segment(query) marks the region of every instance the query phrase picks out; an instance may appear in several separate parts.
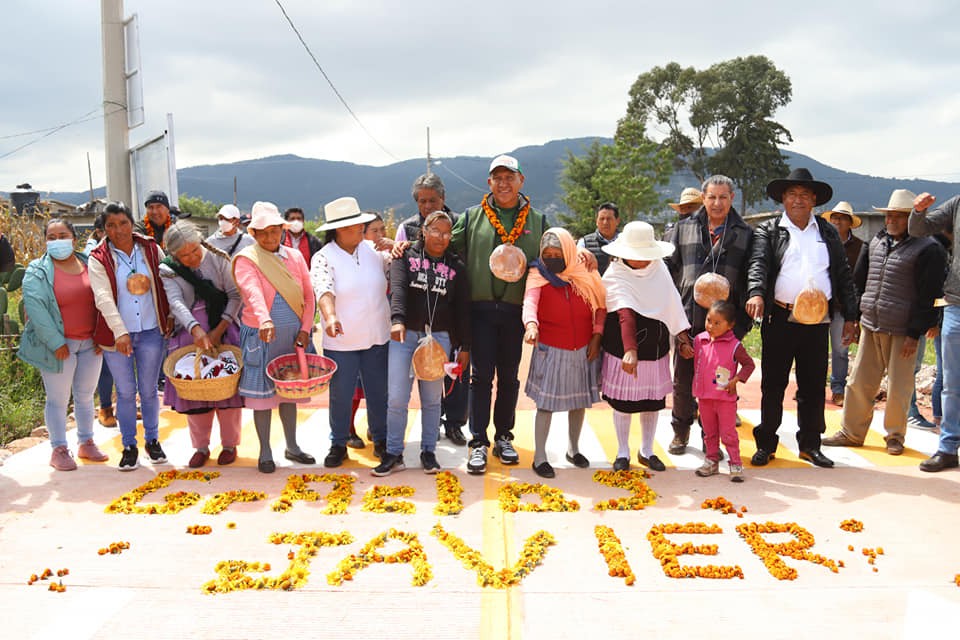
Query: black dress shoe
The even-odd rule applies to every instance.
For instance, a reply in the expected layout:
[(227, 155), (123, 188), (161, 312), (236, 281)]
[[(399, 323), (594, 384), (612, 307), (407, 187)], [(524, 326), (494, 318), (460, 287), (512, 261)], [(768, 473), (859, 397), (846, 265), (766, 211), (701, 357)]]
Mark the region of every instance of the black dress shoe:
[(572, 464), (579, 468), (586, 468), (590, 466), (589, 460), (582, 454), (579, 452), (572, 456), (568, 454), (566, 456), (566, 460)]
[(555, 478), (555, 472), (552, 466), (546, 460), (538, 465), (534, 464), (532, 467), (538, 476), (545, 478)]
[(348, 458), (346, 446), (332, 445), (327, 455), (324, 460), (324, 467), (332, 468), (341, 466), (344, 461)]
[(800, 459), (806, 460), (819, 467), (826, 468), (831, 468), (834, 466), (834, 462), (828, 458), (818, 449), (808, 450), (800, 451), (799, 455)]
[(271, 473), (275, 472), (276, 467), (273, 460), (263, 460), (258, 462), (258, 471), (262, 473)]
[(311, 455), (302, 451), (295, 453), (285, 449), (284, 457), (289, 460), (303, 464), (307, 464), (311, 465), (316, 463), (316, 459)]
[(445, 435), (452, 444), (459, 446), (464, 446), (467, 442), (461, 430), (461, 427), (454, 425), (445, 425), (444, 430)]
[(652, 470), (661, 472), (667, 470), (664, 464), (655, 454), (647, 458), (638, 453), (638, 462), (642, 465), (646, 466)]
[(774, 452), (768, 451), (759, 447), (751, 459), (751, 464), (754, 466), (765, 466), (770, 460), (775, 458)]
[(934, 455), (920, 463), (919, 467), (922, 471), (931, 472), (938, 472), (950, 468), (957, 468), (960, 464), (957, 454), (949, 454), (938, 451)]
[(618, 471), (629, 470), (630, 466), (628, 458), (624, 457), (619, 457), (614, 460), (613, 466), (613, 470)]

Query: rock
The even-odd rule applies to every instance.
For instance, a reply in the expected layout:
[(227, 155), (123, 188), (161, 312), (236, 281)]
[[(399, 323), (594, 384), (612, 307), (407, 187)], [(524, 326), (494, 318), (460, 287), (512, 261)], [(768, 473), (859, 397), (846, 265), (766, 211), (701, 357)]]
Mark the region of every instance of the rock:
[(34, 437), (29, 437), (21, 438), (11, 442), (6, 445), (6, 449), (12, 453), (17, 453), (39, 444), (47, 441), (47, 438)]
[(31, 431), (30, 436), (36, 438), (49, 438), (49, 434), (48, 430), (46, 426), (41, 425)]

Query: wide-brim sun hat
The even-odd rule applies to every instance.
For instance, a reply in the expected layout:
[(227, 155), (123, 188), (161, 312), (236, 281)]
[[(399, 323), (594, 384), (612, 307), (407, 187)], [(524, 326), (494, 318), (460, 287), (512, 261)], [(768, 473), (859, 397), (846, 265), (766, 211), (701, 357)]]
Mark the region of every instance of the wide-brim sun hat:
[(853, 209), (851, 204), (845, 201), (839, 201), (832, 209), (822, 212), (820, 216), (829, 222), (833, 213), (846, 215), (852, 219), (851, 228), (859, 228), (862, 224), (862, 219), (857, 215), (853, 213)]
[(668, 203), (668, 205), (675, 210), (679, 210), (683, 206), (689, 204), (697, 204), (702, 205), (703, 201), (701, 191), (695, 188), (689, 187), (682, 190), (679, 202), (673, 203)]
[(805, 168), (792, 169), (786, 178), (773, 180), (766, 186), (766, 194), (777, 203), (782, 203), (783, 194), (790, 186), (801, 186), (809, 188), (814, 192), (816, 199), (815, 206), (823, 205), (831, 199), (833, 194), (832, 187), (828, 184), (814, 179), (810, 171)]
[(913, 202), (917, 195), (906, 189), (895, 189), (891, 195), (887, 207), (873, 207), (874, 211), (889, 213), (910, 213), (913, 208)]
[(285, 227), (286, 223), (275, 204), (270, 202), (258, 201), (253, 204), (251, 211), (251, 219), (246, 228), (256, 230), (261, 230), (273, 226), (280, 226)]
[(653, 227), (648, 223), (640, 221), (633, 221), (626, 225), (616, 240), (609, 244), (602, 246), (603, 251), (613, 256), (628, 260), (638, 260), (645, 261), (661, 259), (674, 253), (676, 247), (670, 243), (656, 240)]
[(318, 227), (316, 231), (326, 231), (353, 225), (366, 223), (376, 219), (376, 214), (363, 212), (359, 207), (357, 200), (352, 197), (341, 197), (329, 203), (324, 206), (324, 224)]

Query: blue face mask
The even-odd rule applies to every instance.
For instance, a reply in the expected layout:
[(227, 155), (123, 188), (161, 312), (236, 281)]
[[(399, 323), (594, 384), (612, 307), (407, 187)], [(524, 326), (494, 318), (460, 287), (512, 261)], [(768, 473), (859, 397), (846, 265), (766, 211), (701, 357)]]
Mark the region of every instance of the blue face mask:
[(46, 244), (48, 254), (55, 260), (63, 260), (71, 256), (74, 252), (74, 243), (73, 239), (66, 239), (48, 240)]

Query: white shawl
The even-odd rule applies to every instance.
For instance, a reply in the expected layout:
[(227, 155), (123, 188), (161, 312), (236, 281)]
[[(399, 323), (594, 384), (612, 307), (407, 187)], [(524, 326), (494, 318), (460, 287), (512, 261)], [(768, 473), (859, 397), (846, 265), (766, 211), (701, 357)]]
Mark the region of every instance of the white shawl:
[(628, 308), (645, 317), (661, 321), (666, 325), (672, 336), (690, 328), (690, 323), (686, 316), (680, 295), (676, 288), (665, 264), (662, 260), (654, 260), (646, 268), (634, 269), (618, 261), (612, 261), (603, 276), (602, 280), (606, 288), (606, 307), (608, 312), (613, 312), (623, 308)]

